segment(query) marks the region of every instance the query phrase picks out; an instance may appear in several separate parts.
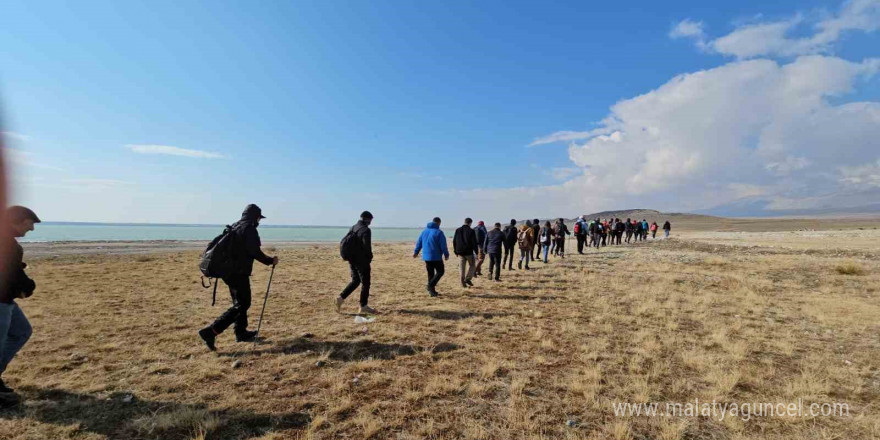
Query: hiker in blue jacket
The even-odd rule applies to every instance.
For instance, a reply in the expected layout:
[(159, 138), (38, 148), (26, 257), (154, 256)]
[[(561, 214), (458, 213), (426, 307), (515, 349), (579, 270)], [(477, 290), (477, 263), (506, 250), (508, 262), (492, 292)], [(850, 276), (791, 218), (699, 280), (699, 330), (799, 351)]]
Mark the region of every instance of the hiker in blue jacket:
[(431, 297), (436, 297), (438, 294), (435, 288), (445, 272), (444, 259), (448, 260), (449, 254), (446, 236), (439, 228), (441, 221), (440, 217), (435, 217), (432, 222), (428, 223), (425, 230), (421, 233), (416, 243), (414, 251), (413, 258), (417, 258), (421, 250), (427, 271), (428, 277), (427, 291)]

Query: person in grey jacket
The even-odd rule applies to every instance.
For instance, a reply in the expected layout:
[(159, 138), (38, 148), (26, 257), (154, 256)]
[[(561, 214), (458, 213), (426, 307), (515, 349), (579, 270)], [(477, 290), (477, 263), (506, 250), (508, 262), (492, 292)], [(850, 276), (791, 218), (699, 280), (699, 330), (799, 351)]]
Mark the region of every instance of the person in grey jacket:
[(477, 226), (474, 230), (476, 235), (477, 243), (477, 261), (475, 271), (475, 276), (478, 277), (482, 275), (481, 268), (486, 256), (485, 247), (486, 238), (488, 233), (483, 221), (479, 221)]

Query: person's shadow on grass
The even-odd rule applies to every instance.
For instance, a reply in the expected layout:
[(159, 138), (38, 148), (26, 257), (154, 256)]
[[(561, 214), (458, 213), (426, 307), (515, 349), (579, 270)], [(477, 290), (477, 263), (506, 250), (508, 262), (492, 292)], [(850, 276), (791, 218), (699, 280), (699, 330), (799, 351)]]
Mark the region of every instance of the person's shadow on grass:
[(56, 389), (43, 389), (31, 387), (20, 387), (22, 402), (17, 406), (0, 410), (0, 419), (31, 419), (44, 423), (64, 426), (77, 424), (81, 430), (103, 435), (111, 439), (190, 439), (201, 434), (210, 439), (237, 439), (264, 436), (268, 431), (304, 428), (312, 421), (307, 413), (295, 412), (280, 414), (265, 414), (242, 410), (226, 410), (212, 411), (205, 406), (159, 401), (142, 400), (128, 393), (115, 393), (106, 398)]

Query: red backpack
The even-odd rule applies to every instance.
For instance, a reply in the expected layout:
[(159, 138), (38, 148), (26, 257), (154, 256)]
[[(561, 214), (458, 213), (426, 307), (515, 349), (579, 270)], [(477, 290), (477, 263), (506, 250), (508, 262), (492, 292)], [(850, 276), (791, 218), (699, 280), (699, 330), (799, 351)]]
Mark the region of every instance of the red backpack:
[(581, 224), (580, 222), (576, 222), (574, 226), (574, 234), (580, 234)]

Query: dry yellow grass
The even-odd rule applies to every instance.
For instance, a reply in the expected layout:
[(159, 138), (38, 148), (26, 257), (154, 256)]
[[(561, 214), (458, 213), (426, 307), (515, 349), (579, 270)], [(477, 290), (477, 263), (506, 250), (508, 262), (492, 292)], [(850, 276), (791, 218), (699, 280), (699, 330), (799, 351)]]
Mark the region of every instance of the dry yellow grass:
[[(436, 300), (424, 294), (424, 266), (409, 257), (410, 245), (376, 244), (372, 304), (383, 313), (367, 326), (353, 323), (357, 292), (345, 303), (344, 315), (336, 314), (330, 301), (347, 282), (348, 266), (338, 258), (334, 245), (279, 249), (282, 263), (276, 271), (260, 344), (235, 344), (230, 331), (218, 338), (219, 354), (208, 353), (195, 334), (228, 305), (227, 291), (218, 291), (218, 307), (209, 307), (210, 294), (198, 285), (197, 252), (120, 256), (69, 256), (29, 259), (39, 291), (21, 304), (35, 328), (34, 336), (4, 377), (26, 398), (22, 407), (0, 413), (0, 439), (158, 439), (322, 439), (337, 438), (598, 439), (877, 438), (880, 434), (880, 339), (880, 262), (863, 249), (845, 250), (839, 239), (811, 238), (814, 247), (751, 246), (745, 233), (738, 244), (679, 239), (603, 249), (535, 265), (533, 271), (504, 271), (501, 284), (478, 279), (474, 288), (461, 289), (451, 263)], [(851, 417), (719, 419), (708, 417), (679, 418), (615, 417), (612, 402), (689, 402), (695, 400), (727, 402), (847, 402)], [(268, 270), (258, 266), (254, 278), (254, 324), (263, 296)], [(862, 276), (839, 273), (843, 264), (857, 264)]]

